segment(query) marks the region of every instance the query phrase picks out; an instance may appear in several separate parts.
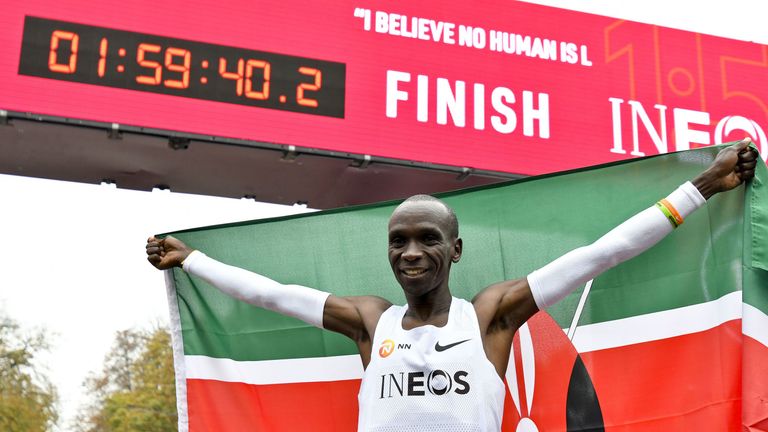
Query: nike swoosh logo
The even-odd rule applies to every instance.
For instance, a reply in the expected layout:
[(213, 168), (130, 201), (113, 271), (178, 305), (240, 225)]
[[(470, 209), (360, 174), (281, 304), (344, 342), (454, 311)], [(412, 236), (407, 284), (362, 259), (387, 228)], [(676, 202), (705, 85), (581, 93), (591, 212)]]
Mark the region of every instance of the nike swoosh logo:
[(463, 343), (468, 341), (472, 339), (467, 339), (465, 340), (464, 340), (453, 343), (446, 345), (440, 345), (439, 340), (435, 345), (435, 349), (437, 352), (441, 352), (449, 349)]

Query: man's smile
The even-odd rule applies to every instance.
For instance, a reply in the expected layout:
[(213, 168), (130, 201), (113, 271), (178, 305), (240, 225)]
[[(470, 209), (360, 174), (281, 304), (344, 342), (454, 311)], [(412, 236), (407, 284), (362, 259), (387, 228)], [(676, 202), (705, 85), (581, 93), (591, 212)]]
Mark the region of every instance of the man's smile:
[(405, 269), (401, 269), (401, 272), (407, 276), (412, 277), (418, 276), (426, 272), (428, 270), (424, 268), (403, 268)]

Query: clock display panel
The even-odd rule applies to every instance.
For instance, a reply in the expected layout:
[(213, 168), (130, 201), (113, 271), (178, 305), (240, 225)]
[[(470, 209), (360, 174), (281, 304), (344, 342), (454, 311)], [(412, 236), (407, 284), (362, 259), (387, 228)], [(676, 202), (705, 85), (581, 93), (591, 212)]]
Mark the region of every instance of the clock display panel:
[(345, 84), (345, 67), (343, 63), (312, 59), (264, 51), (259, 51), (85, 25), (27, 16), (25, 20), (19, 74), (207, 100), (340, 118), (344, 118)]

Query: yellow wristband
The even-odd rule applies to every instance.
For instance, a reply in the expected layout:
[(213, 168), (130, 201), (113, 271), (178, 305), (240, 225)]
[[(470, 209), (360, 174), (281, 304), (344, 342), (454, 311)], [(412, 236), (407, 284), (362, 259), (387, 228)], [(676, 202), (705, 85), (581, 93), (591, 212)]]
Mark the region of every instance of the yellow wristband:
[[(663, 202), (667, 200), (661, 200), (655, 204), (658, 209), (662, 212), (671, 224), (672, 224), (673, 228), (677, 228), (682, 223), (682, 219), (676, 211), (676, 209), (674, 212)], [(675, 213), (677, 213), (677, 218), (675, 214)]]

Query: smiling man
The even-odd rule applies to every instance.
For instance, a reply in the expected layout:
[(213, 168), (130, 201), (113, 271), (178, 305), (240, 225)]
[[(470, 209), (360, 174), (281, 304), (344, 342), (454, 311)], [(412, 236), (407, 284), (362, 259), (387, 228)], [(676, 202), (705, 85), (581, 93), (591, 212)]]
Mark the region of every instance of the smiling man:
[(404, 292), (408, 304), (399, 307), (377, 296), (341, 297), (303, 286), (281, 284), (263, 276), (218, 262), (170, 237), (163, 239), (149, 238), (146, 249), (149, 261), (160, 270), (178, 266), (240, 300), (303, 320), (313, 325), (344, 334), (356, 343), (365, 369), (360, 390), (358, 430), (382, 432), (391, 431), (500, 431), (505, 390), (502, 379), (509, 361), (511, 343), (516, 330), (538, 310), (551, 306), (576, 288), (610, 268), (639, 254), (661, 240), (715, 193), (730, 190), (753, 177), (758, 157), (745, 140), (721, 151), (709, 168), (654, 205), (629, 219), (590, 245), (572, 251), (523, 278), (500, 282), (482, 289), (471, 302), (452, 297), (449, 287), (450, 266), (460, 260), (463, 246), (455, 213), (444, 203), (430, 196), (418, 195), (408, 199), (395, 209), (389, 221), (388, 256), (394, 275)]

